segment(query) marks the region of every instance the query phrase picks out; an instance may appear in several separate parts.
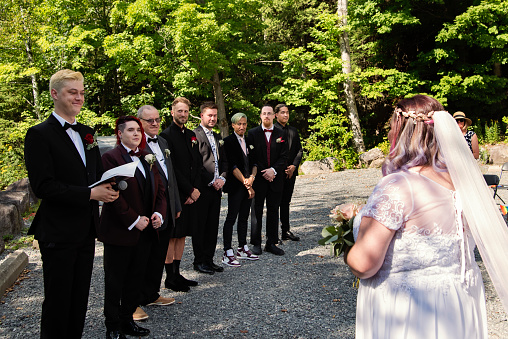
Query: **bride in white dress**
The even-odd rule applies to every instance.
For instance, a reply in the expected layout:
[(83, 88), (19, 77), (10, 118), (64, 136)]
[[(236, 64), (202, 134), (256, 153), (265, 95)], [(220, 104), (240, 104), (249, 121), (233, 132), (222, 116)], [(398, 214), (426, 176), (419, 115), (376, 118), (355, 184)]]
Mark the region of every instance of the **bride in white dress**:
[(495, 286), (506, 307), (506, 283), (508, 275), (505, 268), (507, 262), (508, 232), (478, 169), (458, 129), (453, 127), (454, 121), (438, 101), (427, 96), (418, 95), (399, 102), (392, 118), (389, 137), (392, 147), (389, 157), (383, 168), (384, 177), (374, 190), (367, 203), (355, 218), (354, 231), (356, 242), (345, 258), (353, 273), (361, 279), (357, 301), (356, 324), (356, 338), (487, 338), (487, 323), (483, 281), (474, 256), (475, 239), (481, 244), (479, 248)]

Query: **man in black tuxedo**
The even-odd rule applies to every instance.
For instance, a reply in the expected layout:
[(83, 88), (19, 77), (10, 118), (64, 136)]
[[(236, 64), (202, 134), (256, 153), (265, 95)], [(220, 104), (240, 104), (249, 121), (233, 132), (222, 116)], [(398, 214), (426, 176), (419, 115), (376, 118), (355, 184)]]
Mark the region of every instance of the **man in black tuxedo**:
[[(175, 224), (175, 219), (179, 217), (181, 208), (176, 179), (174, 172), (169, 149), (166, 140), (157, 136), (159, 132), (161, 120), (157, 109), (154, 106), (146, 105), (139, 108), (137, 115), (141, 122), (144, 130), (147, 143), (146, 151), (155, 155), (157, 160), (155, 164), (158, 170), (161, 179), (165, 188), (167, 207), (167, 213), (163, 225), (157, 230), (158, 236), (152, 245), (146, 270), (145, 279), (141, 291), (140, 305), (169, 305), (174, 303), (174, 298), (168, 298), (162, 297), (159, 293), (170, 236)], [(146, 319), (146, 315), (142, 314), (142, 318)], [(136, 314), (133, 319), (136, 320)]]
[(199, 211), (198, 222), (192, 236), (192, 241), (195, 259), (194, 260), (194, 269), (202, 273), (212, 274), (215, 272), (222, 272), (224, 268), (213, 263), (217, 240), (222, 192), (222, 188), (226, 181), (227, 169), (227, 163), (222, 138), (216, 133), (212, 131), (217, 122), (217, 105), (213, 102), (209, 101), (203, 103), (200, 107), (201, 124), (194, 131), (198, 141), (199, 151), (202, 157), (201, 182), (201, 195), (197, 205)]
[[(228, 210), (225, 222), (223, 228), (223, 235), (224, 251), (222, 263), (228, 266), (235, 267), (239, 267), (241, 263), (236, 259), (257, 260), (260, 258), (248, 249), (246, 237), (247, 233), (247, 224), (251, 203), (254, 193), (252, 186), (254, 179), (248, 157), (248, 150), (244, 135), (246, 131), (247, 123), (247, 116), (243, 113), (236, 113), (231, 119), (234, 133), (224, 139), (224, 147), (226, 156), (228, 160), (228, 180), (224, 186), (224, 190), (228, 195)], [(235, 254), (232, 247), (232, 238), (233, 226), (235, 223), (238, 216), (237, 230), (238, 238), (238, 247)]]
[(197, 218), (199, 212), (197, 209), (196, 204), (201, 194), (199, 189), (201, 177), (202, 158), (198, 148), (198, 142), (194, 132), (185, 127), (188, 120), (189, 110), (191, 104), (189, 100), (183, 97), (178, 97), (173, 101), (171, 113), (173, 118), (173, 123), (160, 134), (167, 142), (177, 181), (180, 200), (181, 204), (183, 202), (181, 216), (176, 220), (174, 229), (173, 229), (166, 259), (166, 277), (165, 286), (176, 291), (189, 291), (189, 286), (196, 286), (198, 282), (186, 279), (181, 275), (179, 269), (184, 250), (186, 236), (191, 236), (194, 228), (198, 221)]
[(290, 204), (300, 163), (303, 155), (303, 151), (298, 132), (296, 128), (288, 124), (289, 116), (289, 108), (284, 104), (278, 104), (275, 108), (275, 113), (276, 119), (275, 126), (280, 128), (284, 131), (289, 150), (288, 157), (288, 165), (285, 171), (285, 179), (283, 193), (280, 208), (280, 216), (282, 235), (282, 240), (300, 241), (299, 237), (293, 234), (290, 230), (289, 216), (290, 208)]
[(102, 156), (103, 167), (107, 170), (133, 162), (137, 163), (134, 177), (124, 179), (128, 185), (126, 189), (121, 191), (118, 199), (111, 203), (104, 204), (102, 211), (98, 239), (104, 243), (104, 268), (105, 278), (104, 309), (107, 339), (125, 338), (124, 335), (141, 336), (149, 335), (150, 331), (137, 325), (133, 319), (133, 315), (139, 303), (141, 292), (152, 244), (156, 243), (157, 231), (162, 225), (166, 211), (165, 189), (159, 175), (157, 168), (154, 164), (157, 160), (145, 150), (146, 142), (141, 123), (138, 119), (132, 116), (123, 116), (117, 119), (115, 131), (117, 138), (117, 146)]
[(278, 222), (279, 218), (278, 213), (282, 195), (288, 150), (287, 144), (282, 130), (273, 126), (274, 112), (272, 106), (266, 105), (262, 107), (260, 117), (263, 124), (248, 131), (247, 142), (250, 149), (249, 151), (250, 161), (253, 166), (253, 170), (256, 174), (253, 188), (256, 193), (254, 200), (254, 208), (255, 216), (251, 218), (251, 244), (253, 245), (252, 252), (257, 255), (261, 254), (261, 238), (263, 207), (266, 199), (267, 214), (266, 219), (266, 242), (265, 251), (278, 255), (283, 255), (284, 251), (277, 246), (278, 242)]
[(39, 243), (43, 265), (44, 291), (41, 320), (41, 338), (81, 338), (86, 314), (95, 248), (96, 229), (99, 223), (98, 201), (111, 202), (118, 198), (118, 192), (113, 190), (111, 184), (102, 184), (91, 189), (87, 187), (99, 180), (103, 171), (99, 150), (93, 131), (90, 127), (77, 123), (75, 118), (79, 113), (84, 101), (84, 80), (82, 74), (65, 69), (55, 73), (50, 80), (50, 93), (54, 103), (54, 110), (47, 120), (29, 129), (25, 138), (25, 161), (31, 186), (36, 196), (42, 200), (39, 208), (28, 233), (34, 234)]

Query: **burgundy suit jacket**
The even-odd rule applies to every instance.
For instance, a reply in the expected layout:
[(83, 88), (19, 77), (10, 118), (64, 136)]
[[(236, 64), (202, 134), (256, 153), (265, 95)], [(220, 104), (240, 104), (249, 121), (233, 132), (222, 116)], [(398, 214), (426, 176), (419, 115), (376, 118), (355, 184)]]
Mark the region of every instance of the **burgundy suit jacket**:
[[(128, 185), (126, 189), (120, 192), (119, 198), (112, 202), (103, 205), (98, 235), (98, 239), (103, 242), (109, 244), (123, 246), (136, 246), (141, 232), (135, 227), (130, 230), (128, 229), (136, 220), (140, 215), (143, 216), (144, 204), (142, 200), (144, 195), (144, 186), (138, 174), (134, 177), (125, 179)], [(157, 166), (154, 164), (148, 174), (151, 178), (152, 210), (146, 217), (150, 218), (153, 212), (158, 212), (166, 219), (166, 206), (165, 189), (162, 181), (159, 176)], [(102, 155), (103, 169), (107, 170), (133, 161), (132, 160), (126, 150), (121, 144)], [(144, 158), (148, 153), (145, 149), (141, 153), (140, 160), (145, 162)], [(150, 223), (143, 231), (147, 231), (154, 226)]]

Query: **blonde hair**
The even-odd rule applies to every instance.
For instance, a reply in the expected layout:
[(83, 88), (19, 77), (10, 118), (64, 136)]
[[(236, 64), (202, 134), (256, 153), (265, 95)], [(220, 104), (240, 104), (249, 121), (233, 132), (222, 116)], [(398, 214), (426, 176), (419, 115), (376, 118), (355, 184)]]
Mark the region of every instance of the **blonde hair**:
[(84, 78), (82, 74), (83, 73), (73, 71), (69, 69), (64, 69), (57, 72), (51, 76), (49, 88), (50, 90), (55, 89), (56, 91), (60, 91), (68, 81), (77, 81), (84, 82)]

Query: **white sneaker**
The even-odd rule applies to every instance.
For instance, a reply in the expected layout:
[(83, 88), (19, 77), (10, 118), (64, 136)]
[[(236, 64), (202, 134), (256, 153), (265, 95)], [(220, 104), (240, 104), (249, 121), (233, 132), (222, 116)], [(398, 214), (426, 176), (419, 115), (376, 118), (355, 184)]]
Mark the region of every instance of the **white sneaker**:
[(228, 266), (234, 267), (238, 267), (241, 266), (239, 262), (237, 261), (235, 255), (234, 257), (233, 250), (231, 249), (229, 249), (224, 253), (222, 263)]
[(238, 259), (256, 260), (260, 259), (258, 258), (260, 257), (252, 253), (249, 249), (247, 245), (244, 245), (244, 247), (239, 247), (237, 250), (236, 255)]

